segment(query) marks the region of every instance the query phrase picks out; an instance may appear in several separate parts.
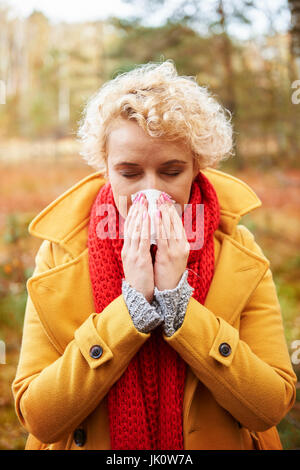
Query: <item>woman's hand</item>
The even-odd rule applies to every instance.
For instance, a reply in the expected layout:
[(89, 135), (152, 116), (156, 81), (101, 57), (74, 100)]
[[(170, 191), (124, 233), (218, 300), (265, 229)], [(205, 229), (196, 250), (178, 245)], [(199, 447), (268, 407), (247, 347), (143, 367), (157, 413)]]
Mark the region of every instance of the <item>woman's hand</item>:
[(154, 285), (154, 278), (153, 267), (150, 249), (150, 221), (148, 213), (148, 202), (143, 193), (139, 200), (135, 200), (128, 212), (124, 225), (124, 242), (121, 254), (125, 279), (131, 287), (142, 293), (149, 303), (153, 301)]
[(158, 290), (173, 289), (177, 286), (186, 268), (190, 250), (190, 246), (186, 236), (185, 229), (173, 203), (161, 195), (158, 201), (158, 206), (161, 213), (161, 217), (157, 213), (155, 218), (157, 234), (157, 249), (154, 267), (154, 283)]

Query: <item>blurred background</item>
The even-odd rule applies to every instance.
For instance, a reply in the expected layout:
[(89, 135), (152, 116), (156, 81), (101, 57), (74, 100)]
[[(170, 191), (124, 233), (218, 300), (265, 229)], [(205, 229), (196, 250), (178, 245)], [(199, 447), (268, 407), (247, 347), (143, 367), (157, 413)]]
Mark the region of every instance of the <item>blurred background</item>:
[[(207, 86), (218, 100), (233, 113), (235, 155), (218, 168), (240, 178), (252, 187), (262, 201), (262, 207), (240, 219), (255, 235), (257, 241), (270, 261), (282, 310), (286, 339), (294, 369), (300, 381), (300, 254), (299, 250), (300, 226), (299, 196), (300, 190), (300, 0), (272, 0), (262, 2), (241, 0), (113, 0), (109, 2), (80, 1), (64, 2), (56, 0), (0, 0), (0, 344), (2, 348), (0, 359), (0, 449), (24, 449), (27, 434), (16, 418), (11, 390), (19, 356), (26, 299), (26, 282), (33, 272), (35, 255), (42, 241), (28, 235), (27, 227), (33, 217), (64, 191), (94, 170), (81, 160), (76, 135), (79, 120), (87, 99), (106, 81), (140, 63), (173, 59), (179, 74), (196, 76), (199, 85)], [(284, 449), (300, 449), (300, 386), (298, 381), (296, 404), (278, 426)]]

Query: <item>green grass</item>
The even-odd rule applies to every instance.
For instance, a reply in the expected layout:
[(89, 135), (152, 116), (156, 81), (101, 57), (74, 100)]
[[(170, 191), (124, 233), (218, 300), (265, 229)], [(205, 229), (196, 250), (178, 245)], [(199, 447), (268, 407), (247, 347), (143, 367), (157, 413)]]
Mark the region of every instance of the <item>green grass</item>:
[(284, 450), (291, 450), (296, 449), (300, 450), (300, 429), (296, 428), (294, 424), (290, 423), (287, 418), (285, 418), (278, 424), (277, 428), (282, 444)]
[(0, 334), (3, 327), (7, 327), (16, 330), (21, 333), (23, 325), (25, 308), (26, 304), (27, 297), (27, 293), (25, 290), (20, 293), (16, 294), (10, 294), (0, 299), (0, 309), (1, 325)]

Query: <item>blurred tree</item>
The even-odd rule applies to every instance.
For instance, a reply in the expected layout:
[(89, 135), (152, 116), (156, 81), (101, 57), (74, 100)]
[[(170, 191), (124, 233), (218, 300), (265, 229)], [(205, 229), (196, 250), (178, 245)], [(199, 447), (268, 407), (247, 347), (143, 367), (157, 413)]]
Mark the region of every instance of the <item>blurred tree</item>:
[[(290, 96), (289, 66), (290, 60), (285, 36), (278, 33), (278, 18), (284, 18), (288, 10), (286, 1), (282, 0), (271, 6), (259, 3), (255, 0), (213, 0), (208, 3), (201, 0), (190, 0), (180, 1), (175, 5), (167, 0), (124, 0), (137, 6), (135, 16), (125, 22), (115, 19), (114, 25), (121, 31), (119, 49), (115, 48), (114, 57), (120, 61), (124, 71), (135, 64), (170, 58), (174, 60), (180, 74), (196, 75), (199, 85), (208, 85), (225, 107), (231, 111), (236, 141), (237, 158), (234, 165), (244, 169), (246, 157), (249, 164), (249, 154), (255, 164), (260, 164), (265, 168), (273, 164), (275, 159), (279, 164), (291, 163), (295, 164), (298, 160), (299, 148), (299, 135), (295, 124), (299, 118), (299, 107), (292, 106)], [(155, 28), (148, 25), (158, 13), (166, 18), (165, 23)], [(247, 28), (249, 40), (240, 40), (239, 36), (243, 28)], [(255, 30), (257, 17), (264, 26), (264, 32)]]
[(298, 77), (300, 77), (300, 0), (288, 0), (289, 5), (291, 13), (291, 24), (292, 48), (292, 52), (296, 60)]
[[(224, 89), (223, 98), (224, 104), (234, 115), (236, 110), (235, 87), (234, 67), (232, 63), (233, 55), (233, 51), (232, 40), (229, 33), (229, 28), (237, 24), (242, 25), (250, 25), (251, 21), (248, 16), (249, 11), (255, 8), (254, 2), (250, 0), (214, 0), (208, 3), (203, 0), (183, 0), (175, 5), (172, 10), (172, 4), (167, 0), (123, 0), (127, 3), (131, 3), (139, 6), (142, 12), (140, 18), (136, 15), (132, 20), (132, 24), (136, 25), (138, 20), (141, 22), (150, 15), (167, 6), (169, 8), (167, 16), (167, 22), (185, 25), (199, 33), (198, 39), (215, 35), (219, 36), (218, 44), (220, 45), (218, 58), (223, 67), (223, 83)], [(193, 59), (189, 54), (189, 60)]]
[[(137, 6), (135, 16), (127, 19), (111, 18), (107, 22), (67, 23), (51, 24), (43, 14), (36, 11), (26, 19), (17, 21), (5, 10), (0, 10), (0, 77), (7, 85), (7, 104), (0, 107), (0, 132), (2, 137), (20, 136), (30, 138), (56, 138), (75, 135), (81, 112), (86, 101), (103, 83), (117, 74), (131, 69), (137, 64), (168, 59), (173, 59), (180, 75), (196, 76), (198, 83), (209, 88), (220, 102), (232, 113), (237, 157), (232, 164), (241, 168), (245, 164), (262, 164), (267, 167), (276, 161), (279, 165), (290, 164), (297, 165), (300, 145), (299, 122), (300, 107), (291, 103), (291, 79), (295, 80), (289, 45), (290, 38), (288, 34), (278, 34), (278, 20), (289, 14), (287, 0), (278, 0), (274, 3), (242, 0), (189, 0), (172, 2), (168, 0), (125, 0)], [(240, 39), (247, 29), (248, 39)], [(263, 23), (265, 28), (258, 28)]]
[[(114, 59), (119, 64), (117, 70), (112, 63), (110, 71), (111, 77), (119, 73), (130, 69), (137, 64), (144, 63), (150, 61), (160, 61), (167, 57), (175, 60), (178, 70), (188, 75), (196, 75), (201, 70), (208, 66), (207, 48), (213, 49), (212, 42), (205, 38), (200, 38), (196, 32), (186, 25), (169, 21), (164, 25), (160, 27), (149, 27), (141, 25), (139, 21), (132, 22), (117, 18), (111, 18), (111, 22), (117, 30), (120, 39), (114, 45), (107, 53), (107, 57)], [(206, 69), (207, 78), (211, 72), (211, 68)]]
[[(222, 84), (212, 88), (219, 92), (222, 103), (232, 114), (232, 122), (238, 135), (240, 131), (239, 124), (237, 100), (236, 96), (237, 78), (233, 63), (235, 46), (233, 44), (233, 40), (229, 33), (229, 28), (237, 24), (249, 25), (251, 22), (248, 16), (250, 10), (255, 8), (253, 1), (249, 0), (214, 0), (208, 4), (202, 0), (185, 0), (178, 3), (172, 11), (170, 3), (166, 0), (142, 0), (142, 16), (133, 18), (133, 25), (137, 24), (138, 19), (141, 21), (158, 8), (162, 8), (169, 4), (170, 7), (167, 24), (180, 24), (189, 29), (198, 33), (194, 40), (195, 47), (191, 54), (185, 55), (186, 61), (197, 64), (199, 55), (200, 44), (204, 42), (213, 41), (215, 48), (210, 60), (216, 60), (221, 68), (217, 74)], [(236, 162), (241, 170), (245, 165), (242, 152)], [(201, 68), (196, 69), (194, 74), (198, 76), (198, 81), (200, 81), (200, 75), (203, 68), (203, 63)], [(128, 3), (141, 4), (140, 0), (124, 0)], [(180, 64), (180, 54), (176, 55), (176, 63)], [(207, 51), (203, 55), (208, 56)], [(168, 58), (174, 56), (167, 55)], [(197, 48), (196, 43), (198, 43), (199, 47)]]

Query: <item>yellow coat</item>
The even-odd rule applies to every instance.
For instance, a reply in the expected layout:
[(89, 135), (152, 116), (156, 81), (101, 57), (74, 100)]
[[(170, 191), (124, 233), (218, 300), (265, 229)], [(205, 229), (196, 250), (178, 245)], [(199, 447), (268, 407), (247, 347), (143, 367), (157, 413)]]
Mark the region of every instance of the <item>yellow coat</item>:
[[(140, 333), (134, 326), (122, 295), (113, 300), (100, 315), (95, 314), (88, 265), (87, 234), (90, 208), (104, 180), (100, 172), (95, 172), (83, 179), (60, 196), (34, 218), (29, 227), (29, 233), (43, 240), (36, 256), (36, 264), (34, 274), (27, 282), (28, 298), (26, 308), (22, 344), (18, 367), (12, 386), (17, 416), (29, 434), (25, 449), (110, 449), (109, 423), (107, 409), (107, 393), (124, 372), (132, 358), (151, 334)], [(249, 186), (239, 179), (216, 169), (206, 169), (204, 173), (215, 187), (221, 208), (221, 223), (214, 235), (215, 255), (215, 273), (204, 306), (191, 297), (183, 323), (173, 336), (164, 338), (181, 356), (189, 366), (184, 392), (183, 417), (184, 448), (188, 450), (199, 449), (227, 449), (282, 448), (276, 426), (293, 406), (296, 396), (295, 384), (297, 379), (292, 367), (285, 339), (280, 308), (269, 262), (249, 230), (238, 222), (243, 215), (260, 206), (261, 201)], [(93, 345), (100, 345), (104, 351), (98, 359), (91, 358), (89, 351)], [(231, 346), (231, 354), (224, 356), (219, 351), (220, 344), (225, 342)]]

